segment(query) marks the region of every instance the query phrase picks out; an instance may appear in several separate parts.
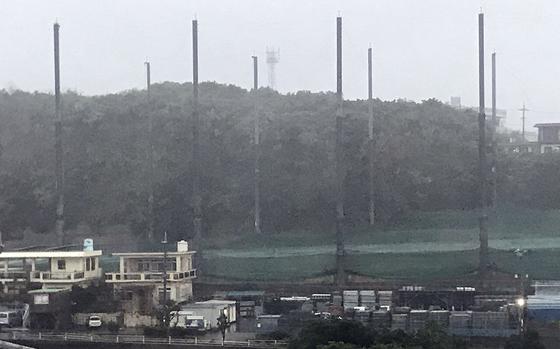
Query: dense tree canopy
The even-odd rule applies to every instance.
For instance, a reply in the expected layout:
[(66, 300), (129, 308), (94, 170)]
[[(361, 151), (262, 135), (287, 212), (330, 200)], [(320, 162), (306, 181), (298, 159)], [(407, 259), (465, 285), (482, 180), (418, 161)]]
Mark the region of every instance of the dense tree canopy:
[[(154, 122), (152, 138), (155, 150), (155, 225), (157, 231), (167, 230), (173, 236), (189, 237), (191, 229), (191, 127), (191, 84), (165, 83), (153, 85), (151, 102), (147, 100), (146, 91), (132, 91), (90, 98), (69, 92), (64, 95), (64, 147), (66, 187), (66, 220), (68, 229), (84, 223), (96, 231), (115, 224), (125, 224), (137, 235), (146, 231), (147, 200), (149, 189), (148, 152), (149, 148), (148, 115), (152, 115)], [(377, 213), (381, 222), (388, 225), (409, 210), (468, 209), (476, 208), (477, 186), (477, 147), (476, 116), (473, 111), (458, 111), (433, 99), (417, 103), (402, 100), (385, 102), (375, 100), (375, 178)], [(262, 143), (261, 174), (263, 231), (269, 232), (299, 229), (324, 229), (332, 226), (334, 203), (334, 122), (336, 99), (334, 94), (302, 92), (282, 95), (269, 89), (260, 89), (257, 97), (262, 123)], [(0, 91), (0, 230), (14, 237), (26, 228), (40, 233), (52, 231), (54, 222), (54, 151), (53, 98), (49, 94)], [(200, 87), (201, 120), (202, 188), (205, 230), (210, 234), (222, 232), (244, 232), (252, 229), (254, 148), (252, 141), (253, 101), (248, 91), (237, 87), (204, 82)], [(559, 154), (532, 156), (500, 154), (499, 197), (505, 201), (545, 208), (560, 208)], [(345, 101), (344, 123), (345, 199), (349, 224), (358, 225), (367, 223), (367, 103), (363, 101)]]

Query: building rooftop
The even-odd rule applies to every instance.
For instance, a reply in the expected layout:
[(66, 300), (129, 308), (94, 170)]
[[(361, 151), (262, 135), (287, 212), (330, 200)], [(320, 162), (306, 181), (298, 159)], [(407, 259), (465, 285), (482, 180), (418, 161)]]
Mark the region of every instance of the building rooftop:
[(245, 297), (258, 296), (260, 297), (265, 295), (265, 291), (226, 291), (225, 294), (226, 297)]
[(548, 127), (560, 127), (560, 123), (538, 123), (533, 126), (537, 128)]
[[(163, 258), (164, 256), (164, 252), (122, 252), (120, 253), (112, 253), (113, 256), (126, 257), (136, 257), (140, 258), (151, 257), (159, 257)], [(168, 257), (178, 256), (185, 255), (194, 254), (197, 252), (195, 251), (170, 251), (166, 253)]]
[(196, 308), (200, 308), (205, 309), (209, 307), (221, 307), (227, 305), (235, 305), (236, 303), (235, 301), (219, 300), (208, 300), (210, 301), (205, 301), (193, 303), (185, 304), (181, 305), (181, 310), (186, 310)]
[(80, 258), (100, 256), (102, 255), (102, 250), (95, 250), (93, 251), (5, 251), (0, 254), (0, 259), (18, 259), (31, 258), (29, 259), (38, 258)]
[(230, 300), (224, 300), (212, 299), (210, 300), (197, 302), (194, 304), (236, 304), (236, 301)]
[(66, 288), (43, 288), (41, 289), (32, 290), (28, 291), (28, 294), (41, 294), (50, 293), (48, 294), (55, 293), (67, 292), (70, 290)]

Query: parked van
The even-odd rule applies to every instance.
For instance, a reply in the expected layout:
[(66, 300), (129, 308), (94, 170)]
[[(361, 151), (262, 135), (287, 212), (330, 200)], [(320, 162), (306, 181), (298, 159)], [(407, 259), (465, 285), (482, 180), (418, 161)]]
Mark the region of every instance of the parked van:
[(20, 312), (16, 311), (1, 311), (0, 314), (0, 326), (7, 327), (15, 327), (22, 326), (22, 316)]

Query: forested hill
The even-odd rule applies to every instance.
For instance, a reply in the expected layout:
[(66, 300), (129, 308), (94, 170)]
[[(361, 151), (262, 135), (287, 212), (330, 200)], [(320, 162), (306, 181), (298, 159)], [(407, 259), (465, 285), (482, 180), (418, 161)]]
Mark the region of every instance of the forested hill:
[[(188, 237), (191, 230), (191, 84), (164, 83), (153, 85), (150, 101), (145, 91), (131, 91), (103, 96), (86, 97), (67, 92), (63, 97), (66, 200), (65, 213), (67, 228), (71, 229), (79, 224), (87, 224), (94, 232), (115, 224), (126, 224), (135, 235), (145, 233), (149, 185), (148, 156), (149, 148), (148, 115), (154, 117), (153, 140), (155, 152), (155, 231), (167, 230), (173, 237)], [(382, 224), (391, 224), (409, 210), (470, 209), (476, 202), (477, 147), (476, 114), (472, 111), (457, 111), (435, 100), (416, 103), (405, 101), (384, 102), (375, 100), (375, 180), (378, 215)], [(335, 94), (302, 92), (282, 95), (268, 89), (260, 89), (257, 95), (258, 111), (262, 121), (262, 215), (264, 232), (274, 232), (298, 229), (331, 229), (334, 215), (334, 134), (336, 101)], [(36, 232), (50, 232), (54, 226), (54, 104), (52, 94), (0, 91), (0, 230), (13, 238), (27, 228)], [(210, 235), (226, 232), (234, 234), (252, 231), (254, 147), (252, 137), (255, 98), (243, 88), (203, 82), (200, 86), (201, 121), (202, 182), (205, 230)], [(345, 105), (344, 144), (347, 173), (345, 187), (348, 222), (355, 226), (365, 224), (367, 217), (367, 101), (346, 101)], [(559, 191), (558, 170), (560, 163), (556, 154), (546, 158), (502, 157), (503, 170), (500, 176), (500, 195), (512, 202), (532, 203), (546, 207), (558, 207), (558, 202), (547, 188)], [(555, 173), (545, 184), (535, 182), (534, 170)], [(548, 198), (535, 197), (539, 191)]]

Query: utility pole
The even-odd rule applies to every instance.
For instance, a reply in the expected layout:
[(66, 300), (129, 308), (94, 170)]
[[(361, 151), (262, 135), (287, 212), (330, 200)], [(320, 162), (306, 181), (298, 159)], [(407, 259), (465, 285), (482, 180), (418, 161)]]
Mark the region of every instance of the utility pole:
[(56, 22), (53, 27), (54, 29), (54, 63), (55, 85), (55, 152), (56, 191), (57, 197), (56, 216), (55, 231), (60, 245), (64, 245), (66, 241), (64, 229), (64, 167), (63, 163), (62, 124), (62, 111), (60, 85), (60, 65), (59, 42), (59, 31), (60, 25)]
[(202, 201), (200, 193), (200, 174), (199, 133), (199, 127), (198, 82), (198, 37), (197, 20), (192, 20), (193, 77), (192, 128), (192, 169), (193, 173), (192, 186), (193, 214), (193, 225), (195, 246), (199, 251), (199, 260), (200, 260), (202, 232)]
[(258, 56), (252, 56), (253, 62), (253, 72), (254, 82), (253, 87), (254, 109), (254, 142), (255, 152), (254, 175), (254, 215), (254, 221), (255, 231), (257, 234), (261, 234), (260, 197), (260, 123), (257, 104), (258, 78)]
[(345, 255), (344, 238), (344, 197), (343, 184), (345, 175), (342, 160), (343, 153), (342, 148), (342, 141), (343, 103), (342, 80), (342, 17), (337, 17), (337, 101), (336, 126), (335, 164), (336, 180), (336, 283), (338, 287), (343, 286), (346, 282), (345, 266), (344, 259)]
[(525, 127), (526, 115), (525, 113), (530, 110), (526, 108), (525, 104), (524, 102), (523, 107), (518, 111), (522, 111), (522, 139), (524, 143), (526, 141), (525, 134)]
[(163, 246), (163, 265), (162, 272), (163, 294), (162, 301), (163, 317), (164, 327), (169, 327), (169, 310), (167, 306), (167, 277), (168, 279), (167, 272), (167, 263), (168, 249), (167, 245), (168, 243), (167, 236), (167, 232), (164, 232), (164, 236), (161, 242)]
[(151, 66), (149, 61), (145, 62), (146, 72), (147, 101), (148, 123), (148, 134), (149, 148), (148, 152), (149, 172), (149, 184), (148, 207), (148, 220), (147, 239), (149, 243), (152, 243), (154, 239), (154, 155), (153, 132), (153, 118), (151, 110), (152, 103), (151, 98)]
[(496, 110), (496, 54), (494, 51), (492, 54), (492, 137), (491, 141), (492, 147), (491, 151), (492, 153), (491, 179), (492, 183), (492, 188), (491, 205), (494, 215), (496, 214), (497, 202), (497, 132), (498, 122)]
[(480, 240), (479, 271), (482, 277), (486, 274), (488, 263), (488, 242), (487, 223), (488, 217), (486, 211), (487, 204), (486, 179), (486, 136), (485, 131), (486, 126), (484, 80), (484, 14), (480, 12), (478, 16), (479, 36), (478, 38), (479, 42), (479, 113), (478, 117), (479, 135), (478, 149), (479, 155), (479, 179), (480, 199), (479, 236)]
[(368, 133), (369, 139), (369, 222), (372, 227), (375, 223), (375, 201), (374, 196), (375, 192), (374, 179), (374, 150), (373, 127), (374, 118), (373, 109), (373, 94), (372, 71), (372, 50), (371, 46), (368, 50), (368, 95), (369, 117)]

